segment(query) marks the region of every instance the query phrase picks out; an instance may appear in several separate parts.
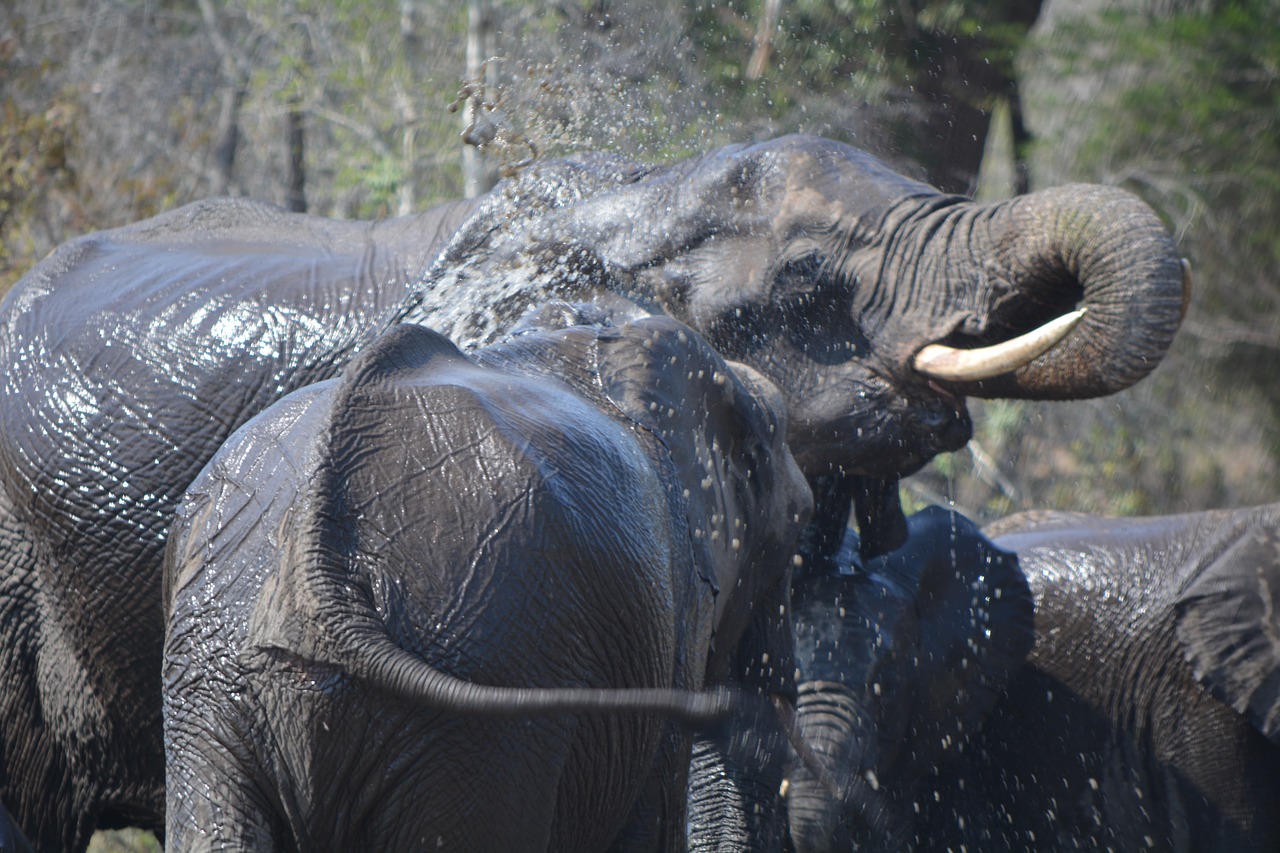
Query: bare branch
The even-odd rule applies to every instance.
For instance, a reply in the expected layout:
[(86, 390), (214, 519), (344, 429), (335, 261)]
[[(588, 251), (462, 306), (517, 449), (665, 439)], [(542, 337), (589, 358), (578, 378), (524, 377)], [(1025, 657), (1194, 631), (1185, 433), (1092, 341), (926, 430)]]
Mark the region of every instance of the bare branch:
[(777, 26), (781, 9), (781, 0), (765, 0), (759, 25), (754, 36), (754, 48), (745, 72), (746, 79), (751, 80), (760, 79), (767, 67), (772, 48), (773, 34)]
[(392, 151), (382, 139), (375, 127), (365, 123), (356, 121), (336, 111), (320, 105), (313, 105), (306, 110), (314, 116), (346, 129), (354, 133), (372, 146), (378, 155), (384, 158), (390, 158), (394, 156)]

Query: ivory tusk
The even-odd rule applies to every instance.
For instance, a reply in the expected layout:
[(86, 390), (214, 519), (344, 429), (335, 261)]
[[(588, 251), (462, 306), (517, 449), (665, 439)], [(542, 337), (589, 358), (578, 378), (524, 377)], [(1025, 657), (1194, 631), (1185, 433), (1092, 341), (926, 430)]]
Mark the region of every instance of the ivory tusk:
[(978, 381), (1008, 373), (1029, 363), (1061, 342), (1083, 317), (1086, 309), (1080, 309), (1063, 315), (1026, 334), (1002, 343), (976, 349), (959, 349), (938, 344), (927, 345), (916, 356), (913, 365), (917, 371), (931, 378), (944, 381)]

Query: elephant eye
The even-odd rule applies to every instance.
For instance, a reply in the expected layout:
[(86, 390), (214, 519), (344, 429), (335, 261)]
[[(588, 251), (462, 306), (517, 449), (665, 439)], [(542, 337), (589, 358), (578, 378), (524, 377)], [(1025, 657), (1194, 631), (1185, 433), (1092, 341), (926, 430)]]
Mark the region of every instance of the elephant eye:
[(714, 320), (706, 331), (709, 340), (726, 358), (747, 359), (754, 352), (774, 345), (783, 340), (810, 359), (827, 364), (841, 363), (864, 354), (869, 350), (868, 342), (852, 310), (852, 288), (827, 263), (823, 254), (815, 250), (788, 259), (775, 270), (767, 301), (742, 303)]
[(773, 301), (778, 302), (813, 294), (821, 288), (826, 278), (824, 271), (823, 256), (815, 250), (786, 260), (779, 268), (774, 276), (772, 289)]
[(805, 352), (808, 357), (823, 363), (838, 363), (867, 354), (869, 343), (853, 311), (853, 288), (815, 252), (788, 261), (779, 271), (774, 287), (774, 304), (779, 325), (789, 338), (792, 346)]

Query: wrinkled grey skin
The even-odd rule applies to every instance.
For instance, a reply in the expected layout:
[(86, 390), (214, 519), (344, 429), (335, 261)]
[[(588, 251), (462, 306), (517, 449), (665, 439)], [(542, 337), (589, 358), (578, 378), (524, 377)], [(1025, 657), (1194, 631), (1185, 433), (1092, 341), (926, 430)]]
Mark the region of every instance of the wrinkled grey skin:
[(1061, 513), (1026, 514), (1001, 521), (987, 530), (1001, 547), (1016, 551), (1036, 597), (1036, 647), (962, 760), (947, 766), (934, 782), (940, 801), (926, 793), (919, 828), (922, 849), (945, 849), (963, 843), (980, 850), (1074, 850), (1078, 849), (1247, 851), (1280, 850), (1280, 629), (1275, 598), (1280, 587), (1280, 505), (1139, 519), (1113, 519)]
[[(1021, 667), (1033, 639), (1032, 596), (1013, 554), (990, 543), (970, 520), (935, 506), (910, 517), (907, 543), (884, 557), (858, 565), (856, 537), (849, 533), (837, 558), (807, 566), (792, 584), (799, 688), (798, 721), (804, 737), (829, 770), (842, 796), (836, 796), (798, 761), (789, 771), (786, 800), (792, 849), (799, 851), (912, 850), (916, 801), (921, 780), (931, 782), (933, 772), (964, 755), (966, 738), (983, 724), (1013, 672)], [(925, 843), (921, 850), (946, 849)]]
[[(159, 669), (162, 631), (160, 564), (167, 526), (183, 489), (235, 428), (293, 389), (336, 376), (355, 352), (398, 318), (423, 320), (468, 345), (495, 340), (526, 307), (550, 295), (581, 300), (608, 293), (686, 321), (725, 355), (753, 366), (781, 387), (792, 415), (792, 445), (804, 473), (825, 493), (866, 495), (860, 518), (876, 550), (894, 546), (903, 532), (892, 483), (937, 453), (962, 446), (971, 432), (963, 395), (1063, 398), (1106, 394), (1133, 383), (1158, 363), (1178, 325), (1182, 300), (1179, 260), (1159, 219), (1134, 197), (1106, 187), (1064, 187), (989, 207), (942, 194), (891, 172), (862, 152), (817, 138), (790, 137), (754, 145), (733, 146), (675, 165), (649, 168), (599, 156), (538, 164), (483, 198), (380, 223), (333, 222), (242, 200), (218, 199), (70, 242), (35, 267), (0, 305), (0, 375), (7, 404), (0, 413), (0, 798), (40, 848), (82, 850), (94, 826), (159, 826), (163, 807)], [(1021, 332), (1081, 302), (1090, 313), (1063, 346), (1014, 374), (972, 386), (942, 387), (913, 372), (910, 359), (928, 342), (989, 343)], [(818, 508), (843, 525), (843, 500)]]
[(164, 569), (169, 613), (164, 672), (169, 850), (532, 850), (677, 849), (682, 843), (690, 735), (642, 708), (672, 708), (694, 720), (724, 706), (721, 696), (672, 693), (734, 683), (792, 700), (791, 624), (784, 614), (793, 552), (809, 511), (810, 492), (784, 443), (781, 400), (769, 382), (736, 373), (688, 328), (667, 318), (650, 318), (616, 328), (583, 327), (525, 335), (466, 357), (442, 336), (415, 325), (399, 326), (368, 346), (340, 377), (285, 397), (232, 436), (194, 483), (178, 510)]
[(332, 376), (386, 321), (438, 244), (455, 228), (465, 207), (371, 225), (297, 216), (249, 201), (223, 199), (191, 206), (124, 229), (90, 235), (63, 246), (16, 284), (0, 308), (0, 358), (5, 404), (0, 410), (0, 797), (39, 850), (84, 850), (94, 829), (135, 825), (162, 832), (164, 799), (159, 676), (162, 637), (161, 564), (166, 532), (181, 493), (233, 429), (289, 391)]

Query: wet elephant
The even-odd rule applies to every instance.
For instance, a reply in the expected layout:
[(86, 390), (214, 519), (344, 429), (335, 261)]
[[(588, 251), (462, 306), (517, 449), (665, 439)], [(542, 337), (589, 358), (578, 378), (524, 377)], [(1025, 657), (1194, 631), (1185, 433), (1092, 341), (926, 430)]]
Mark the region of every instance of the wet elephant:
[(669, 318), (649, 318), (617, 327), (581, 327), (524, 335), (466, 356), (442, 336), (414, 324), (399, 325), (368, 346), (337, 380), (311, 386), (282, 399), (233, 435), (196, 480), (178, 510), (164, 570), (170, 615), (164, 657), (169, 850), (532, 850), (677, 849), (683, 842), (690, 735), (662, 715), (707, 722), (731, 710), (730, 695), (703, 690), (726, 685), (791, 703), (790, 559), (810, 509), (810, 490), (786, 447), (784, 414), (776, 388), (747, 368), (732, 368), (691, 331)]
[(813, 137), (786, 137), (653, 168), (598, 154), (536, 164), (483, 198), (379, 223), (337, 222), (233, 198), (201, 202), (135, 225), (78, 238), (55, 251), (17, 284), (0, 307), (0, 378), (8, 404), (0, 412), (0, 680), (0, 798), (40, 848), (80, 850), (95, 826), (160, 826), (163, 803), (159, 668), (163, 628), (159, 562), (178, 496), (233, 430), (290, 391), (335, 376), (370, 339), (402, 319), (426, 323), (467, 347), (499, 339), (519, 314), (549, 296), (584, 300), (602, 294), (685, 321), (727, 356), (752, 366), (780, 386), (792, 415), (795, 458), (822, 496), (818, 514), (842, 516), (855, 496), (870, 552), (892, 546), (902, 538), (895, 479), (968, 440), (965, 395), (1060, 398), (1102, 395), (1134, 383), (1159, 362), (1178, 326), (1184, 299), (1182, 266), (1159, 217), (1134, 197), (1107, 187), (1070, 185), (994, 205), (975, 204), (897, 175), (861, 151)]
[[(1024, 666), (1007, 667), (1003, 692), (963, 696), (951, 713), (964, 725), (907, 738), (927, 772), (890, 777), (865, 758), (838, 757), (829, 732), (884, 733), (862, 723), (881, 702), (865, 684), (877, 647), (861, 622), (834, 623), (830, 590), (796, 586), (800, 717), (816, 748), (853, 777), (847, 803), (826, 795), (804, 771), (793, 772), (788, 804), (796, 850), (1273, 850), (1280, 846), (1280, 704), (1280, 634), (1274, 590), (1280, 587), (1280, 505), (1253, 508), (1138, 519), (1116, 519), (1066, 513), (1031, 512), (1001, 520), (985, 530), (1001, 553), (1015, 554), (1035, 602), (1035, 638)], [(842, 684), (847, 701), (820, 703), (813, 697), (837, 695), (826, 679)], [(878, 791), (855, 783), (868, 767), (878, 772)], [(946, 538), (934, 538), (933, 556), (950, 560)], [(825, 656), (811, 653), (814, 634), (827, 637)], [(880, 754), (858, 741), (851, 755)], [(864, 596), (857, 613), (872, 609), (877, 598)], [(985, 611), (961, 606), (950, 615)], [(813, 626), (834, 625), (824, 636)]]
[(881, 557), (860, 562), (856, 535), (844, 530), (841, 550), (832, 558), (809, 562), (797, 572), (793, 587), (800, 730), (831, 776), (823, 780), (797, 761), (788, 773), (786, 803), (792, 847), (798, 851), (911, 850), (918, 804), (914, 800), (918, 785), (964, 753), (966, 737), (981, 727), (1013, 673), (1019, 670), (1033, 642), (1032, 596), (1014, 555), (990, 542), (970, 520), (955, 512), (932, 506), (910, 517), (906, 544)]
[(1280, 846), (1280, 631), (1275, 598), (1280, 587), (1280, 504), (1260, 507), (1147, 518), (1108, 518), (1062, 513), (1031, 513), (996, 522), (988, 530), (1001, 547), (1016, 551), (1036, 597), (1036, 644), (1027, 662), (960, 761), (947, 766), (923, 793), (918, 833), (924, 850), (964, 844), (982, 850), (1275, 850)]

